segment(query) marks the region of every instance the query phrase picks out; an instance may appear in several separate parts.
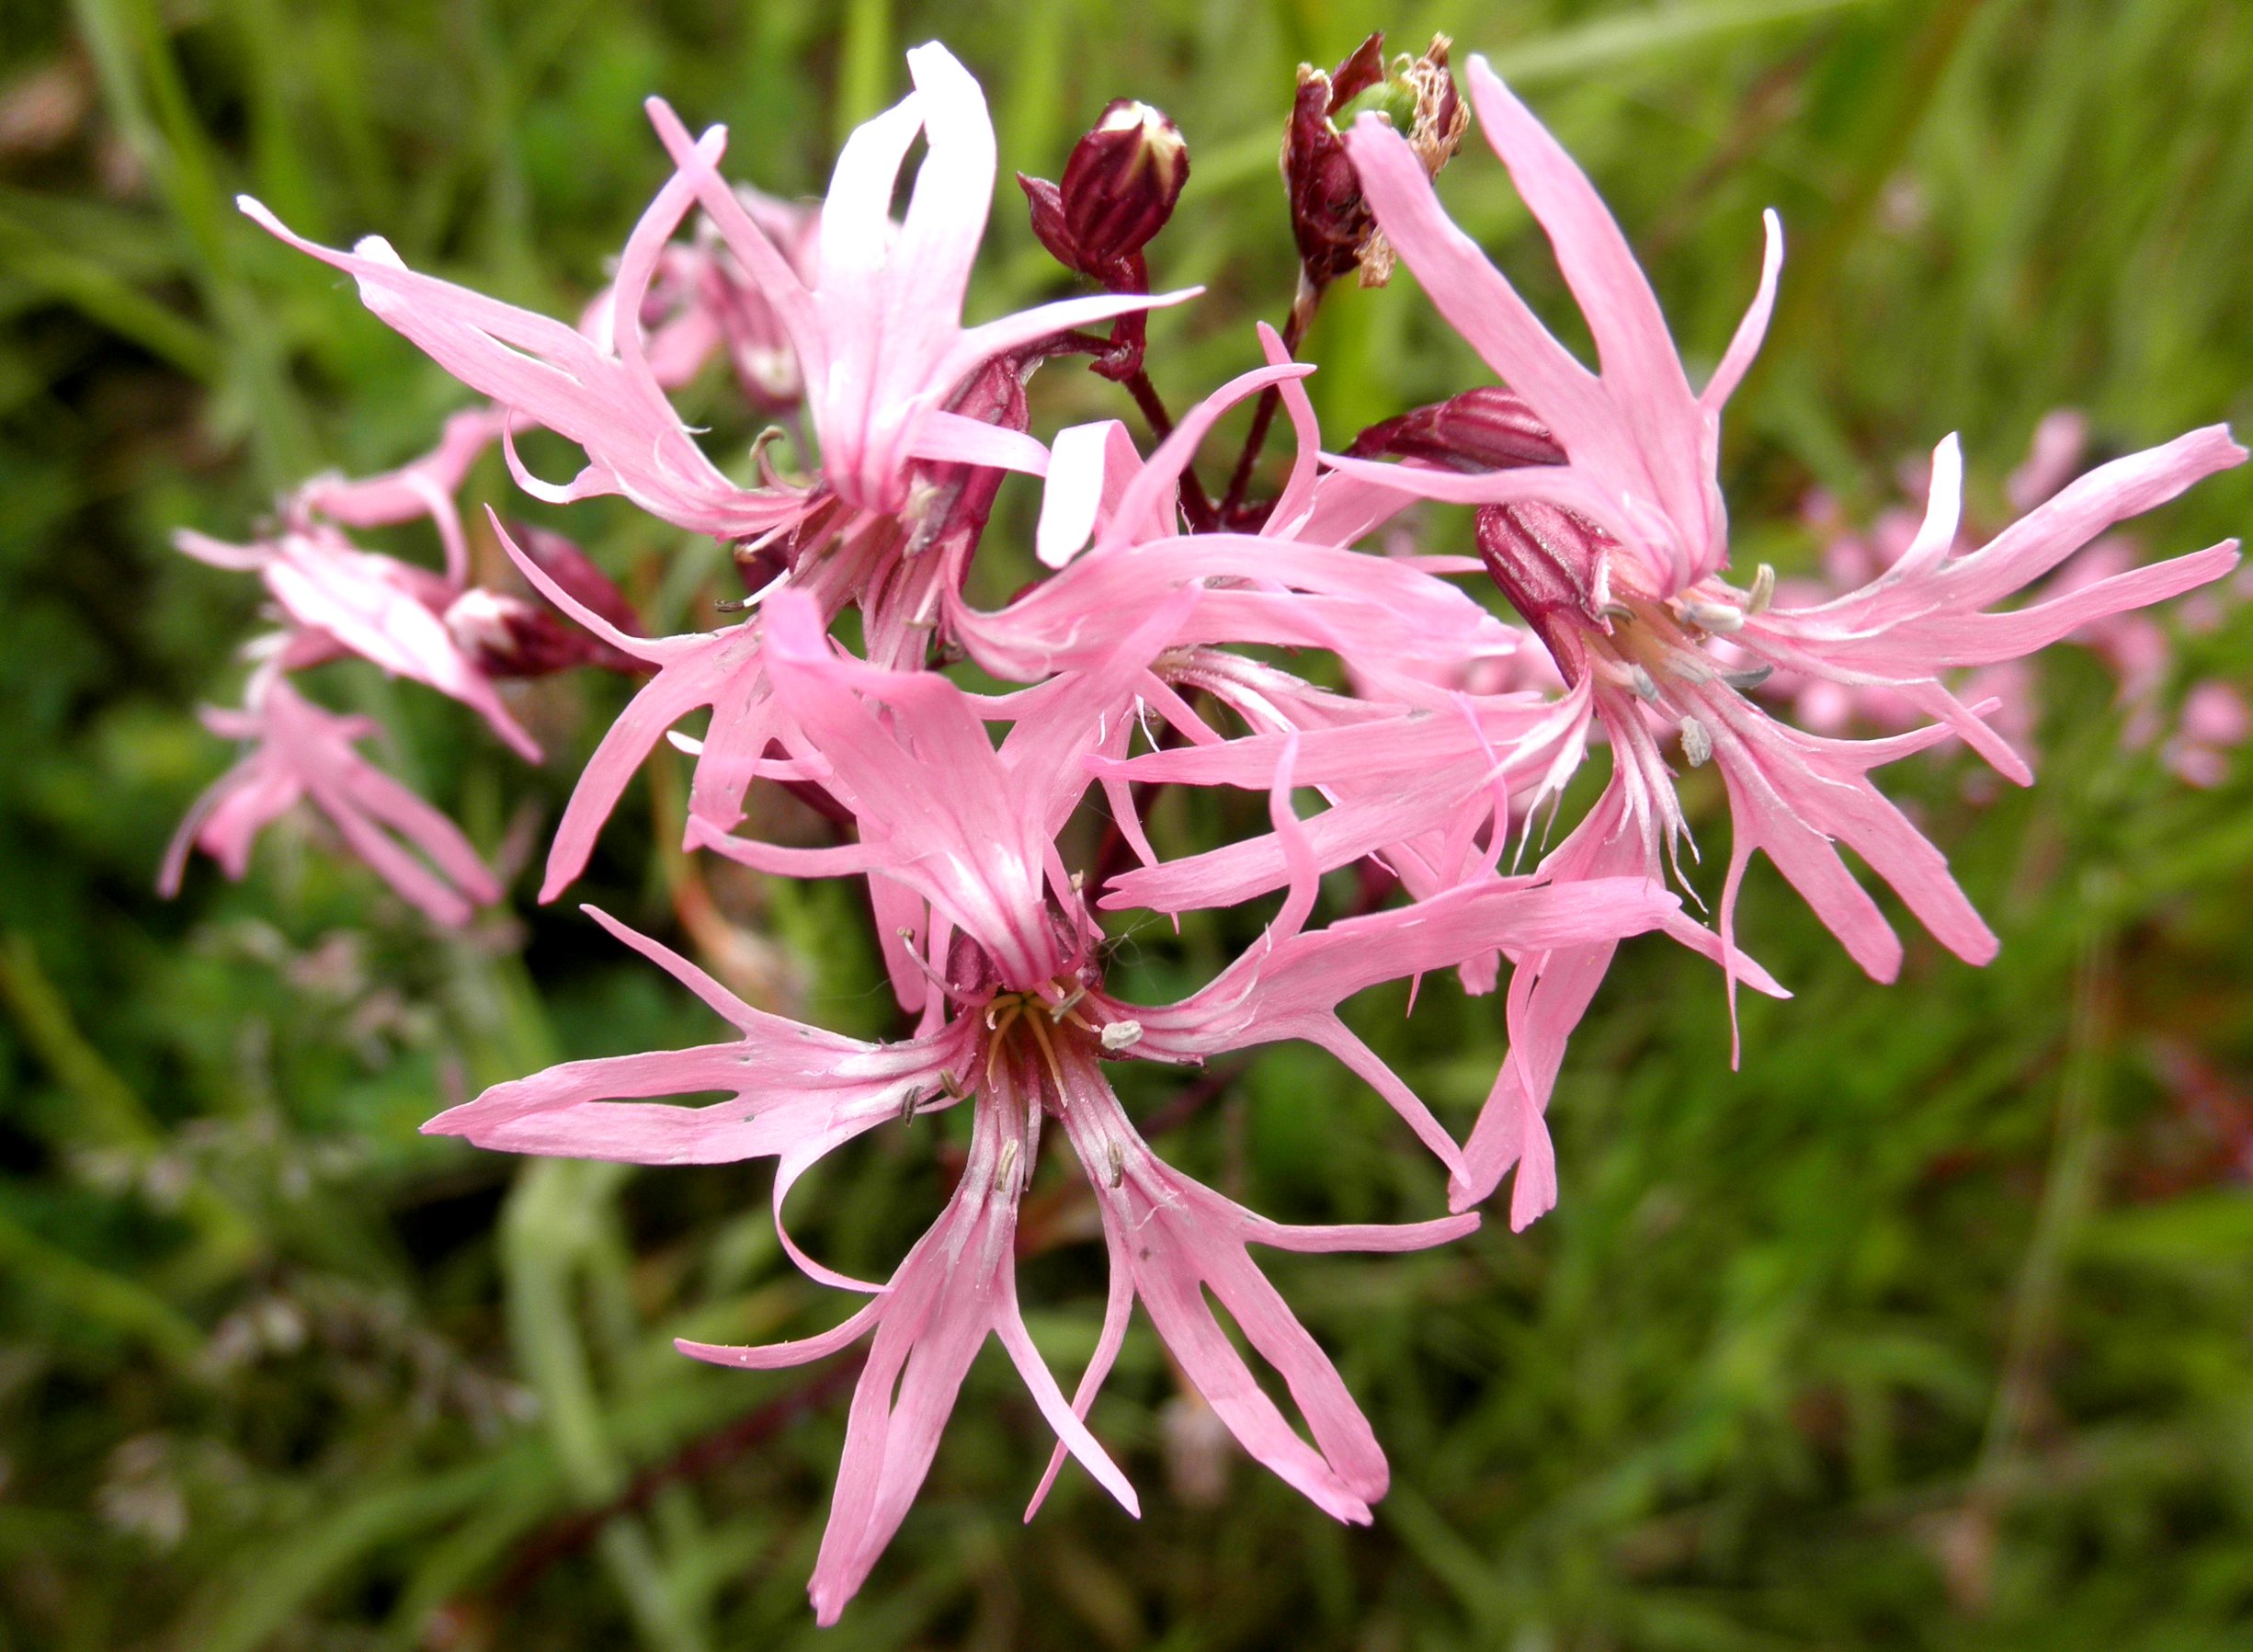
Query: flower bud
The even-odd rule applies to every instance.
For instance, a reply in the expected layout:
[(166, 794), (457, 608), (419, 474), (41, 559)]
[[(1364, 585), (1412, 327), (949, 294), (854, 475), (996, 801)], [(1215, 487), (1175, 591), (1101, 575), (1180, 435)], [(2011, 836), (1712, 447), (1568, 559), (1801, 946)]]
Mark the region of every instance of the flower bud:
[(1105, 265), (1139, 252), (1169, 220), (1189, 174), (1187, 146), (1175, 123), (1160, 110), (1142, 102), (1121, 99), (1109, 105), (1095, 127), (1074, 147), (1060, 187), (1066, 227), (1086, 258)]
[[(538, 600), (473, 588), (454, 602), (444, 616), (459, 644), (496, 677), (539, 676), (585, 664), (622, 672), (643, 672), (647, 666), (598, 638), (560, 620)], [(643, 632), (639, 616), (618, 586), (569, 538), (523, 522), (508, 523), (507, 533), (527, 557), (576, 601), (630, 635)], [(565, 640), (561, 645), (546, 635), (551, 627)], [(461, 610), (460, 630), (456, 629), (455, 610)], [(528, 610), (533, 618), (527, 620), (518, 610)]]
[(1029, 199), (1035, 234), (1060, 263), (1113, 291), (1143, 291), (1146, 281), (1136, 256), (1170, 218), (1190, 171), (1187, 146), (1178, 128), (1162, 111), (1138, 101), (1121, 99), (1110, 103), (1095, 127), (1074, 147), (1060, 185), (1018, 175)]
[(1474, 540), (1482, 560), (1505, 598), (1548, 646), (1569, 681), (1575, 680), (1577, 661), (1585, 652), (1575, 639), (1578, 626), (1601, 628), (1605, 622), (1602, 602), (1606, 559), (1617, 542), (1593, 523), (1568, 509), (1538, 500), (1524, 500), (1478, 508), (1474, 520)]
[(474, 587), (460, 595), (447, 609), (442, 619), (454, 644), (486, 677), (506, 678), (545, 676), (586, 663), (592, 640), (562, 623), (554, 615), (528, 598)]
[(1564, 449), (1526, 403), (1508, 390), (1488, 385), (1416, 410), (1363, 429), (1347, 451), (1355, 458), (1400, 457), (1458, 471), (1475, 473), (1534, 465), (1556, 465), (1567, 461)]
[[(617, 585), (571, 539), (528, 524), (514, 524), (509, 532), (530, 561), (578, 602), (631, 636), (643, 633), (639, 614)], [(588, 662), (624, 671), (645, 669), (591, 636)]]
[(1451, 41), (1438, 35), (1421, 58), (1397, 60), (1388, 76), (1383, 62), (1383, 35), (1371, 35), (1332, 74), (1301, 64), (1297, 97), (1286, 131), (1280, 162), (1305, 285), (1316, 291), (1348, 272), (1358, 270), (1362, 286), (1383, 286), (1390, 278), (1394, 257), (1366, 204), (1336, 119), (1357, 98), (1383, 87), (1384, 117), (1405, 127), (1408, 142), (1428, 173), (1435, 176), (1458, 149), (1469, 118), (1447, 68)]

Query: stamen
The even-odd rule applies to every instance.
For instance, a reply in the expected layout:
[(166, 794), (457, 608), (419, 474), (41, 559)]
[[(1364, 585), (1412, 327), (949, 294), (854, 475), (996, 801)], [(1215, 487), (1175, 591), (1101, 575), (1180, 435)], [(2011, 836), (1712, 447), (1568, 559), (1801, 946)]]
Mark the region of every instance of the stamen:
[(994, 1182), (996, 1193), (1005, 1193), (1010, 1191), (1011, 1178), (1019, 1156), (1019, 1144), (1016, 1139), (1010, 1139), (1003, 1144)]
[(1649, 671), (1640, 664), (1631, 666), (1629, 677), (1630, 685), (1637, 697), (1647, 704), (1656, 704), (1659, 699), (1659, 690)]
[(1776, 584), (1776, 575), (1772, 565), (1763, 563), (1758, 566), (1744, 612), (1748, 617), (1757, 617), (1765, 612), (1772, 600)]
[(1124, 1156), (1122, 1148), (1117, 1141), (1107, 1144), (1109, 1173), (1108, 1182), (1109, 1187), (1115, 1190), (1121, 1186), (1124, 1174)]
[(1712, 735), (1703, 723), (1696, 716), (1685, 716), (1680, 722), (1679, 732), (1683, 753), (1691, 769), (1701, 767), (1712, 758), (1713, 750)]
[(930, 982), (939, 986), (943, 995), (950, 990), (950, 985), (944, 976), (925, 958), (916, 951), (914, 931), (906, 927), (900, 927), (894, 932), (902, 942), (905, 954)]
[(1737, 609), (1691, 598), (1677, 598), (1674, 605), (1677, 615), (1685, 621), (1709, 632), (1724, 634), (1733, 633), (1742, 629), (1745, 617), (1743, 611)]
[[(1021, 1016), (1022, 999), (1011, 996), (996, 1022), (995, 1010), (1001, 1001), (988, 1007), (986, 1020), (988, 1030), (991, 1034), (986, 1076), (989, 1088), (994, 1084), (996, 1065), (1007, 1032)], [(1038, 1031), (1040, 1023), (1036, 1020), (1031, 1023)]]
[(1055, 1086), (1057, 1103), (1062, 1107), (1065, 1095), (1065, 1087), (1060, 1065), (1048, 1031), (1039, 1019), (1028, 1017), (1025, 1024), (1030, 1027), (1040, 1048), (1051, 1077)]
[(1755, 667), (1723, 673), (1719, 680), (1740, 692), (1748, 692), (1760, 687), (1773, 675), (1775, 667), (1769, 664)]
[(1115, 1053), (1130, 1048), (1140, 1041), (1143, 1035), (1143, 1028), (1139, 1021), (1132, 1020), (1121, 1020), (1104, 1024), (1099, 1034), (1102, 1048), (1109, 1053)]

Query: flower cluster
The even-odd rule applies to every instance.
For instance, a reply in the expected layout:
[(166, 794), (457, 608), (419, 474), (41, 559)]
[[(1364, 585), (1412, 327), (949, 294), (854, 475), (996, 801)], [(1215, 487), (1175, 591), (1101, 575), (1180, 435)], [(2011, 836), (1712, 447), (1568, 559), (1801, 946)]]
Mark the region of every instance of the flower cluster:
[[(2217, 427), (2029, 492), (2027, 514), (1973, 546), (1960, 536), (1961, 461), (1952, 437), (1935, 454), (1921, 523), (1854, 588), (1811, 595), (1733, 567), (1717, 464), (1722, 413), (1761, 344), (1782, 256), (1775, 216), (1750, 307), (1715, 370), (1695, 389), (1622, 233), (1574, 161), (1478, 57), (1458, 91), (1444, 42), (1387, 69), (1376, 39), (1331, 76), (1305, 71), (1284, 158), (1302, 276), (1288, 333), (1257, 330), (1257, 363), (1176, 420), (1144, 372), (1146, 312), (1195, 295), (1149, 293), (1148, 256), (1189, 177), (1182, 135), (1155, 109), (1114, 103), (1053, 184), (1021, 177), (1041, 244), (1100, 291), (971, 325), (962, 313), (997, 178), (995, 139), (980, 88), (941, 46), (910, 51), (911, 95), (851, 135), (818, 208), (774, 202), (723, 178), (724, 138), (648, 106), (672, 172), (625, 245), (611, 286), (573, 326), (409, 269), (382, 240), (324, 249), (243, 203), (273, 234), (353, 277), (368, 307), (482, 396), (427, 458), (385, 478), (309, 484), (253, 547), (183, 537), (190, 554), (260, 574), (285, 622), (258, 650), (246, 708), (210, 721), (256, 749), (190, 815), (165, 879), (193, 841), (239, 873), (256, 830), (303, 795), (405, 896), (443, 922), (499, 893), (461, 833), (353, 751), (369, 724), (311, 704), (290, 674), (348, 654), (452, 695), (533, 759), (500, 681), (583, 665), (645, 678), (586, 765), (551, 847), (542, 899), (573, 884), (631, 778), (666, 737), (694, 758), (685, 844), (777, 877), (863, 879), (904, 1022), (896, 1041), (866, 1043), (755, 1008), (688, 960), (598, 911), (594, 919), (708, 1004), (733, 1031), (707, 1046), (571, 1063), (490, 1088), (427, 1126), (494, 1149), (668, 1165), (773, 1157), (775, 1221), (807, 1276), (868, 1300), (833, 1329), (792, 1343), (683, 1350), (745, 1369), (798, 1365), (870, 1339), (812, 1596), (825, 1623), (859, 1589), (916, 1496), (973, 1357), (996, 1337), (1059, 1441), (1036, 1506), (1067, 1454), (1132, 1511), (1136, 1494), (1087, 1420), (1138, 1301), (1200, 1398), (1246, 1452), (1339, 1520), (1367, 1521), (1386, 1461), (1340, 1375), (1255, 1263), (1251, 1248), (1405, 1250), (1461, 1236), (1514, 1168), (1508, 1220), (1521, 1228), (1554, 1203), (1558, 1175), (1543, 1116), (1570, 1039), (1623, 939), (1660, 930), (1760, 992), (1782, 989), (1735, 944), (1733, 915), (1751, 855), (1763, 850), (1860, 965), (1887, 980), (1902, 944), (1839, 851), (1850, 847), (1951, 951), (1984, 963), (1997, 942), (1923, 833), (1872, 784), (1872, 770), (1954, 735), (2021, 783), (2028, 766), (1959, 680), (2228, 573), (2235, 545), (2075, 578), (2068, 558), (2246, 452)], [(1179, 1069), (1282, 1039), (1315, 1043), (1381, 1095), (1448, 1174), (1451, 1214), (1398, 1226), (1294, 1227), (1264, 1219), (1163, 1163), (1112, 1088), (1119, 1063)], [(520, 487), (552, 504), (609, 494), (730, 549), (754, 589), (723, 629), (644, 636), (614, 586), (555, 536), (489, 524), (531, 595), (473, 585), (454, 498), (472, 458), (497, 440)], [(1497, 380), (1371, 427), (1326, 453), (1291, 346), (1338, 274), (1382, 280), (1398, 260)], [(822, 1156), (893, 1121), (966, 1108), (970, 1145), (946, 1209), (887, 1282), (849, 1279), (804, 1252), (781, 1224), (791, 1189)], [(1061, 1135), (1099, 1214), (1112, 1280), (1097, 1350), (1068, 1396), (1025, 1329), (1014, 1279), (1018, 1223), (1045, 1137)], [(1498, 1000), (1509, 1050), (1462, 1143), (1338, 1014), (1365, 987), (1443, 971)], [(1439, 205), (1433, 183), (1474, 120), (1542, 227), (1597, 347), (1593, 370), (1560, 343)], [(1102, 913), (1236, 907), (1270, 896), (1280, 907), (1244, 953), (1180, 1002), (1132, 1003), (1107, 977)], [(757, 412), (790, 421), (739, 481), (708, 456), (671, 398), (717, 355)], [(1264, 832), (1161, 859), (1141, 817), (1155, 788), (1228, 787), (1265, 799)], [(1033, 585), (995, 609), (967, 594), (1005, 471), (1041, 477)], [(1133, 394), (1154, 443), (1108, 420), (1035, 435), (1027, 386), (1040, 366), (1077, 355)], [(1726, 792), (1732, 853), (1710, 925), (1671, 891), (1690, 831), (1676, 772), (1713, 763)], [(1297, 448), (1271, 496), (1250, 496), (1251, 450), (1217, 505), (1193, 466), (1220, 416), (1255, 397), (1254, 449), (1280, 407)], [(811, 846), (753, 836), (745, 797), (760, 782), (818, 800), (836, 839)], [(1868, 740), (1780, 719), (1820, 685), (1892, 710), (1895, 732)], [(355, 548), (347, 530), (423, 517), (437, 526), (443, 575)], [(1409, 537), (1419, 500), (1474, 506), (1474, 555), (1436, 552)], [(1585, 815), (1545, 850), (1533, 840), (1598, 745), (1610, 776)], [(569, 483), (542, 482), (516, 450), (535, 427), (585, 451)], [(1108, 811), (1107, 850), (1075, 865), (1075, 816)], [(1361, 898), (1322, 925), (1326, 875), (1350, 868)], [(1295, 1422), (1264, 1386), (1221, 1312), (1296, 1407)], [(965, 688), (946, 668), (966, 660), (1002, 692)], [(891, 201), (920, 142), (904, 215)]]

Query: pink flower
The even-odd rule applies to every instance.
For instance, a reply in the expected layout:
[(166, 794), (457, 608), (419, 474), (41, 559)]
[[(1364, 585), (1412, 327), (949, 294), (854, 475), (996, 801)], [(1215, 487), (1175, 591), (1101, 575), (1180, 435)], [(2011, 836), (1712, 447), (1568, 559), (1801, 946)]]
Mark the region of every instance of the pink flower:
[[(629, 238), (612, 290), (610, 327), (587, 333), (407, 269), (386, 242), (372, 236), (347, 254), (297, 238), (257, 202), (244, 197), (243, 210), (278, 236), (355, 277), (367, 306), (468, 385), (585, 448), (590, 463), (568, 487), (544, 486), (518, 467), (518, 481), (540, 496), (561, 501), (615, 492), (673, 524), (729, 539), (754, 540), (804, 520), (814, 496), (768, 472), (757, 487), (740, 487), (711, 464), (672, 410), (643, 332), (646, 297), (686, 213), (700, 199), (734, 260), (790, 341), (830, 489), (852, 509), (895, 514), (910, 504), (911, 461), (924, 460), (1042, 470), (1046, 452), (1028, 437), (947, 412), (945, 403), (984, 362), (1074, 326), (1182, 299), (1109, 295), (1065, 301), (966, 330), (959, 316), (988, 211), (996, 163), (992, 127), (978, 86), (942, 47), (929, 44), (908, 53), (916, 92), (856, 132), (841, 155), (819, 221), (817, 277), (810, 283), (768, 232), (779, 229), (771, 211), (755, 214), (714, 172), (726, 135), (717, 127), (694, 142), (661, 100), (649, 112), (678, 166)], [(927, 147), (904, 223), (894, 228), (889, 200), (909, 145), (921, 134)]]
[[(1364, 116), (1349, 143), (1378, 222), (1441, 309), (1518, 398), (1509, 416), (1389, 426), (1378, 447), (1410, 455), (1405, 466), (1336, 458), (1338, 473), (1439, 499), (1479, 505), (1478, 544), (1488, 572), (1554, 657), (1576, 701), (1600, 724), (1613, 757), (1610, 788), (1570, 846), (1543, 865), (1546, 878), (1640, 870), (1656, 878), (1688, 831), (1659, 738), (1673, 732), (1687, 764), (1717, 763), (1729, 795), (1735, 837), (1719, 913), (1720, 957), (1734, 981), (1740, 972), (1732, 940), (1735, 902), (1751, 852), (1762, 849), (1872, 976), (1890, 980), (1901, 962), (1899, 940), (1838, 853), (1851, 846), (1951, 951), (1983, 963), (1997, 944), (1932, 846), (1868, 780), (1868, 770), (1931, 743), (1942, 729), (1856, 744), (1780, 725), (1745, 696), (1776, 667), (1893, 693), (1965, 737), (2013, 779), (2029, 776), (1981, 712), (1952, 697), (1937, 675), (1951, 666), (1995, 666), (2025, 655), (2090, 620), (2141, 606), (2216, 578), (2236, 560), (2230, 545), (2119, 576), (2023, 610), (1988, 612), (2102, 530), (2245, 456), (2221, 429), (2205, 431), (2086, 477), (1977, 553), (1951, 559), (1960, 469), (1951, 441), (1936, 460), (1933, 510), (1902, 562), (1864, 590), (1808, 610), (1773, 607), (1772, 575), (1749, 592), (1724, 585), (1725, 518), (1714, 476), (1719, 410), (1756, 352), (1772, 300), (1781, 245), (1773, 216), (1759, 292), (1704, 393), (1692, 394), (1653, 297), (1617, 226), (1579, 169), (1479, 59), (1468, 76), (1481, 122), (1546, 232), (1597, 343), (1602, 371), (1591, 374), (1551, 336), (1506, 280), (1441, 213), (1429, 180), (1398, 136)], [(1477, 1196), (1529, 1140), (1564, 1040), (1602, 974), (1594, 954), (1523, 970), (1513, 986), (1513, 1058), (1475, 1137), (1481, 1173), (1456, 1196)], [(1428, 831), (1462, 821), (1461, 787), (1426, 799)], [(1546, 1203), (1542, 1171), (1521, 1182), (1516, 1215)], [(1465, 723), (1454, 767), (1467, 776), (1479, 745)], [(1435, 759), (1417, 770), (1427, 786), (1451, 769)], [(1334, 848), (1356, 843), (1342, 819), (1330, 826)]]
[(215, 859), (232, 880), (243, 877), (256, 836), (302, 799), (310, 799), (333, 824), (348, 847), (380, 874), (399, 895), (441, 925), (466, 924), (475, 906), (499, 900), (500, 886), (461, 834), (442, 814), (358, 757), (354, 743), (377, 730), (369, 718), (335, 716), (305, 701), (278, 674), (255, 679), (249, 707), (242, 712), (204, 711), (203, 720), (215, 735), (252, 743), (245, 758), (197, 801), (176, 832), (165, 860), (157, 886), (167, 897), (177, 894), (189, 849), (196, 847)]
[[(1667, 920), (1675, 902), (1641, 880), (1592, 881), (1566, 893), (1487, 885), (1308, 933), (1314, 872), (1289, 816), (1289, 763), (1269, 801), (1293, 864), (1289, 899), (1264, 938), (1201, 993), (1169, 1008), (1137, 1008), (1106, 989), (1095, 927), (1054, 840), (1088, 783), (1083, 758), (1123, 743), (1137, 673), (1200, 595), (1181, 592), (1092, 665), (1000, 701), (981, 701), (933, 673), (883, 671), (835, 652), (813, 598), (787, 589), (770, 597), (762, 617), (778, 753), (755, 767), (818, 782), (859, 820), (858, 844), (802, 850), (700, 831), (708, 847), (780, 874), (865, 873), (905, 898), (907, 957), (925, 979), (919, 1035), (896, 1045), (866, 1045), (750, 1009), (688, 964), (606, 919), (607, 927), (669, 970), (736, 1026), (739, 1041), (695, 1050), (575, 1063), (491, 1089), (428, 1126), (495, 1147), (672, 1164), (777, 1156), (776, 1211), (805, 1168), (834, 1146), (890, 1121), (968, 1099), (974, 1109), (971, 1156), (945, 1213), (884, 1287), (845, 1279), (784, 1242), (812, 1277), (875, 1295), (834, 1331), (770, 1348), (682, 1347), (718, 1362), (765, 1369), (822, 1357), (874, 1330), (812, 1593), (822, 1622), (834, 1621), (905, 1515), (972, 1359), (989, 1333), (999, 1337), (1060, 1440), (1130, 1510), (1133, 1494), (1082, 1420), (1117, 1351), (1133, 1301), (1142, 1300), (1190, 1381), (1246, 1450), (1339, 1519), (1364, 1521), (1386, 1482), (1383, 1456), (1335, 1369), (1248, 1258), (1247, 1242), (1305, 1249), (1405, 1249), (1467, 1233), (1474, 1215), (1394, 1228), (1297, 1229), (1266, 1222), (1158, 1163), (1118, 1107), (1102, 1064), (1122, 1058), (1193, 1065), (1219, 1053), (1294, 1037), (1321, 1043), (1379, 1088), (1451, 1165), (1458, 1156), (1423, 1106), (1337, 1019), (1337, 1005), (1360, 988), (1495, 949), (1540, 950), (1629, 933)], [(1048, 1119), (1060, 1122), (1097, 1199), (1112, 1254), (1113, 1283), (1098, 1350), (1068, 1407), (1023, 1329), (1011, 1270), (1015, 1215)], [(1285, 1383), (1313, 1437), (1309, 1444), (1268, 1396), (1205, 1302), (1208, 1289)], [(650, 1104), (650, 1099), (720, 1089), (732, 1098), (700, 1109)], [(1012, 725), (997, 748), (985, 733), (994, 719)]]
[[(911, 460), (934, 458), (1039, 472), (1046, 464), (1037, 444), (947, 414), (947, 398), (984, 363), (1064, 331), (1191, 296), (1102, 295), (1058, 302), (970, 329), (961, 321), (970, 274), (990, 209), (996, 165), (995, 137), (984, 97), (973, 79), (943, 46), (932, 42), (906, 53), (915, 89), (907, 98), (856, 131), (840, 154), (820, 220), (816, 277), (803, 280), (712, 168), (719, 155), (710, 137), (698, 146), (661, 99), (648, 106), (660, 134), (727, 245), (763, 291), (796, 351), (827, 484), (853, 508), (895, 514), (910, 505)], [(888, 213), (906, 153), (920, 134), (927, 147), (903, 222), (894, 226)]]
[[(1768, 246), (1757, 296), (1703, 392), (1692, 393), (1651, 289), (1613, 219), (1582, 171), (1485, 63), (1474, 55), (1467, 78), (1480, 125), (1543, 229), (1597, 345), (1601, 370), (1593, 374), (1553, 336), (1506, 279), (1441, 211), (1431, 178), (1404, 138), (1374, 113), (1360, 116), (1348, 140), (1350, 155), (1380, 226), (1448, 320), (1531, 411), (1564, 452), (1564, 465), (1500, 470), (1479, 477), (1336, 460), (1338, 471), (1433, 497), (1474, 504), (1535, 497), (1584, 515), (1640, 562), (1640, 582), (1663, 596), (1712, 574), (1726, 563), (1726, 518), (1716, 477), (1720, 411), (1751, 363), (1768, 323), (1782, 250), (1776, 216), (1767, 215)], [(1600, 602), (1609, 584), (1602, 559), (1580, 575)]]
[(2211, 679), (2196, 684), (2186, 697), (2177, 731), (2162, 754), (2169, 769), (2185, 782), (2203, 789), (2221, 785), (2228, 777), (2231, 752), (2253, 739), (2253, 712), (2241, 692), (2231, 684)]
[[(715, 351), (725, 350), (738, 389), (754, 407), (780, 415), (799, 406), (803, 382), (786, 331), (762, 291), (719, 242), (708, 222), (700, 222), (692, 239), (666, 245), (642, 301), (640, 321), (648, 335), (645, 354), (649, 373), (665, 390), (677, 389), (690, 382)], [(735, 191), (745, 209), (801, 278), (812, 278), (820, 210), (813, 205), (776, 200), (745, 186)], [(582, 314), (579, 330), (602, 349), (612, 348), (619, 309), (614, 286), (598, 293)]]
[[(297, 625), (338, 650), (371, 661), (391, 674), (424, 683), (475, 710), (526, 761), (540, 762), (540, 749), (508, 711), (486, 669), (460, 643), (444, 618), (463, 592), (454, 582), (397, 559), (358, 550), (334, 527), (312, 523), (286, 529), (274, 540), (245, 547), (232, 546), (187, 530), (175, 536), (182, 553), (219, 567), (258, 572), (278, 603)], [(292, 668), (310, 662), (302, 646), (292, 660)]]
[(1996, 605), (2025, 589), (2116, 523), (2162, 504), (2203, 477), (2242, 462), (2247, 455), (2223, 427), (2212, 427), (2100, 467), (2070, 484), (1976, 551), (1958, 550), (1962, 462), (1953, 437), (1936, 451), (1928, 516), (1913, 544), (1884, 573), (1859, 589), (1813, 606), (1753, 612), (1722, 590), (1690, 594), (1740, 650), (1770, 665), (1853, 687), (1884, 687), (1951, 728), (2001, 772), (2023, 785), (2031, 773), (2018, 754), (1939, 681), (1940, 671), (2020, 659), (2074, 632), (2218, 579), (2237, 564), (2235, 541), (2162, 563), (2063, 582), (2031, 607), (1995, 612)]

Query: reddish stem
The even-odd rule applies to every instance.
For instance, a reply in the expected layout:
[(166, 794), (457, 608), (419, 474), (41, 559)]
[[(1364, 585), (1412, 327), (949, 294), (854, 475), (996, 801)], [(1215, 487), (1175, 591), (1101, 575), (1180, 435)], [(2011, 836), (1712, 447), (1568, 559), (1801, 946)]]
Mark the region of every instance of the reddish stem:
[[(1256, 406), (1250, 429), (1217, 513), (1222, 524), (1233, 520), (1241, 507), (1246, 489), (1280, 404), (1280, 386), (1264, 390)], [(1325, 289), (1306, 283), (1303, 276), (1301, 288), (1292, 304), (1281, 335), (1285, 353), (1294, 359), (1316, 312)]]

